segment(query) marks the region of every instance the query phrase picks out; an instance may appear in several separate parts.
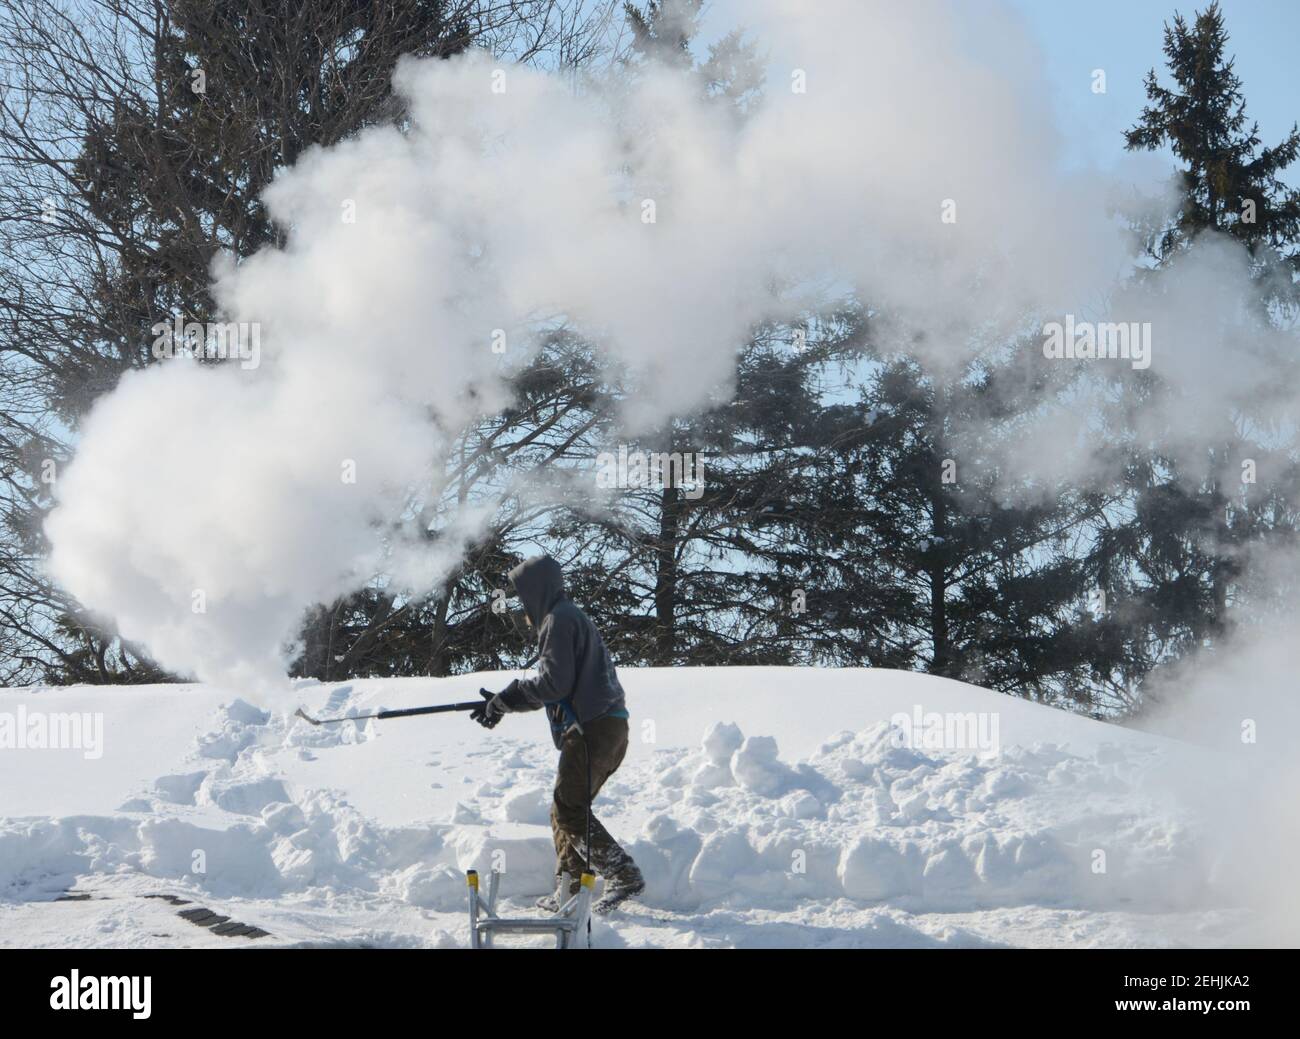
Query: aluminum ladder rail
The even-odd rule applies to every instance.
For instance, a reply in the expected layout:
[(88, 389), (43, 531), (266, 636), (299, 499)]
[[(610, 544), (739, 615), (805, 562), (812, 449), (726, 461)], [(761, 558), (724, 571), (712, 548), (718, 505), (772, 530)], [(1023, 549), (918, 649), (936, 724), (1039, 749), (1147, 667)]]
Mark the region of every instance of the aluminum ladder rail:
[[(570, 897), (557, 913), (546, 918), (502, 918), (495, 913), (500, 881), (500, 871), (492, 870), (489, 876), (487, 896), (481, 894), (478, 871), (470, 869), (466, 872), (472, 949), (494, 948), (494, 935), (502, 933), (535, 934), (549, 932), (555, 935), (557, 949), (589, 948), (588, 928), (595, 885), (595, 877), (587, 872), (581, 875), (578, 893)], [(571, 878), (565, 873), (560, 891), (566, 889)]]

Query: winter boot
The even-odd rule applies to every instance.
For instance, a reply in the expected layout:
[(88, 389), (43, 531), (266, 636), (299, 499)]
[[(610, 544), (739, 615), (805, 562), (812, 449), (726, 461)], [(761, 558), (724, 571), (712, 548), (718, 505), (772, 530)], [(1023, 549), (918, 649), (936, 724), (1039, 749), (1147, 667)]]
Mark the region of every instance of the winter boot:
[(535, 901), (536, 907), (552, 913), (558, 913), (566, 902), (580, 890), (580, 881), (571, 880), (568, 874), (563, 874), (556, 877), (556, 888), (554, 893), (543, 896)]
[(642, 873), (636, 865), (629, 862), (627, 866), (613, 877), (608, 879), (601, 897), (593, 906), (593, 912), (600, 914), (608, 913), (627, 900), (644, 892), (645, 883)]

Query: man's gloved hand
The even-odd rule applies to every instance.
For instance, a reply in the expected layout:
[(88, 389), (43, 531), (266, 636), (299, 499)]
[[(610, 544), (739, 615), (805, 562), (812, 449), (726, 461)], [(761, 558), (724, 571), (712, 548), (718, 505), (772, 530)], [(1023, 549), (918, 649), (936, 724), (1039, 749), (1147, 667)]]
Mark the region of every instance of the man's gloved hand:
[(470, 712), (470, 717), (484, 727), (490, 729), (496, 726), (504, 715), (505, 709), (501, 702), (499, 695), (481, 688), (480, 693), (483, 697), (485, 702)]

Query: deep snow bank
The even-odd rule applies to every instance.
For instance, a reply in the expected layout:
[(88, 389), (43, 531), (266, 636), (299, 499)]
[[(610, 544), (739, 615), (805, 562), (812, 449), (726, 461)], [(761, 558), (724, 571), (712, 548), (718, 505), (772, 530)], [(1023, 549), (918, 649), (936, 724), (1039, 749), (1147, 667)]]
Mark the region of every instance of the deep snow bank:
[[(888, 671), (760, 668), (628, 670), (624, 673), (633, 719), (630, 758), (597, 800), (597, 813), (640, 861), (649, 882), (644, 906), (662, 913), (699, 917), (820, 912), (843, 922), (874, 906), (916, 913), (968, 913), (1034, 905), (1075, 912), (1176, 911), (1214, 902), (1212, 857), (1197, 832), (1195, 813), (1168, 797), (1160, 777), (1205, 752), (949, 681)], [(453, 934), (464, 896), (463, 869), (503, 867), (509, 896), (536, 894), (549, 887), (553, 858), (546, 821), (554, 753), (541, 715), (511, 717), (490, 734), (457, 715), (313, 728), (291, 717), (286, 704), (258, 705), (220, 689), (187, 686), (0, 692), (0, 712), (103, 712), (103, 748), (98, 758), (73, 749), (0, 749), (0, 896), (14, 904), (47, 900), (76, 882), (81, 889), (149, 878), (157, 888), (307, 907), (405, 907), (406, 942), (418, 943), (438, 925)], [(500, 686), (505, 675), (479, 675), (440, 680), (365, 681), (335, 686), (301, 683), (296, 693), (311, 711), (327, 715), (472, 698), (479, 685)]]

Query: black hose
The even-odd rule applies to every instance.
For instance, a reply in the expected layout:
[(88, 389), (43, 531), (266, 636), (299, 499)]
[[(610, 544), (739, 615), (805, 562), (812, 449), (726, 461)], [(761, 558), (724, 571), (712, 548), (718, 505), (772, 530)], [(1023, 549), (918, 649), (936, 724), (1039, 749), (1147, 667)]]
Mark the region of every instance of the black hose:
[[(589, 746), (585, 731), (583, 731), (584, 753), (586, 761), (587, 780), (585, 857), (586, 861), (585, 869), (587, 874), (592, 874), (591, 859), (592, 803), (592, 775)], [(588, 940), (590, 939), (591, 925), (591, 918), (589, 913), (587, 923)]]
[(591, 857), (592, 797), (592, 774), (588, 741), (584, 732), (583, 737), (587, 776), (587, 796), (585, 856), (586, 860), (585, 868), (587, 873), (591, 874)]

